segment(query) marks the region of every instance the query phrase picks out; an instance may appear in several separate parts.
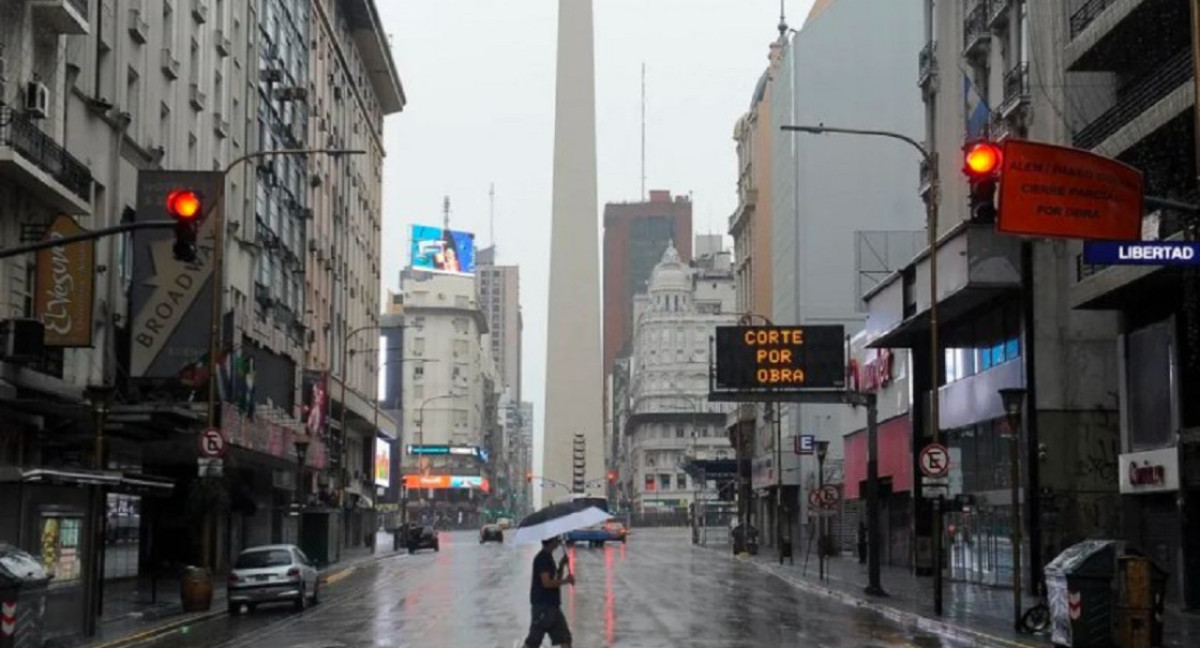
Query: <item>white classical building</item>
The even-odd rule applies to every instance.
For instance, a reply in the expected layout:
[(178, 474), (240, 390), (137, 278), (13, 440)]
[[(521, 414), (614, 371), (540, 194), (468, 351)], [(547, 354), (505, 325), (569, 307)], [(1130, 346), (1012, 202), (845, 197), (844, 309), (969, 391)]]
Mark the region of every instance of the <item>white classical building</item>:
[(730, 253), (722, 252), (699, 259), (691, 267), (683, 263), (673, 245), (669, 247), (652, 273), (646, 293), (635, 297), (633, 346), (628, 392), (629, 413), (624, 426), (626, 438), (621, 490), (631, 506), (640, 510), (687, 509), (704, 485), (695, 482), (683, 469), (688, 460), (732, 459), (733, 453), (724, 426), (729, 405), (707, 402), (709, 345), (716, 326), (736, 323), (734, 283)]

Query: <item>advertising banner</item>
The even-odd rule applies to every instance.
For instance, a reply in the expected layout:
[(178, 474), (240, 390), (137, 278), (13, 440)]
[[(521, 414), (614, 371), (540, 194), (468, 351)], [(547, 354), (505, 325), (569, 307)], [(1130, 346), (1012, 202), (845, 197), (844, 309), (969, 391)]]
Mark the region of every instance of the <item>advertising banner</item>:
[(419, 270), (452, 274), (470, 275), (475, 273), (475, 247), (474, 234), (453, 230), (446, 230), (436, 226), (413, 225), (411, 231), (411, 264), (414, 269)]
[[(44, 324), (45, 332), (44, 345), (52, 347), (87, 347), (92, 345), (92, 325), (95, 261), (95, 241), (85, 241), (41, 250), (37, 254), (34, 306), (36, 318)], [(45, 236), (46, 241), (86, 232), (71, 216), (60, 215), (50, 225)]]
[(376, 486), (387, 488), (391, 485), (390, 477), (391, 461), (391, 443), (383, 439), (375, 438), (374, 467), (374, 482)]

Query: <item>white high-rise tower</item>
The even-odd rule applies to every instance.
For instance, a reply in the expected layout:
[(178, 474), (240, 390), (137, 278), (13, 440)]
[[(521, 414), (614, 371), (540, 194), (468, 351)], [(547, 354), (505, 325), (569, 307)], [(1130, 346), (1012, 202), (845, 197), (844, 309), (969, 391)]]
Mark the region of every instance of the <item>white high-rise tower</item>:
[(565, 485), (573, 492), (604, 493), (603, 409), (597, 180), (593, 18), (593, 0), (559, 0), (554, 157), (545, 414), (543, 419), (542, 504), (550, 503), (566, 494)]

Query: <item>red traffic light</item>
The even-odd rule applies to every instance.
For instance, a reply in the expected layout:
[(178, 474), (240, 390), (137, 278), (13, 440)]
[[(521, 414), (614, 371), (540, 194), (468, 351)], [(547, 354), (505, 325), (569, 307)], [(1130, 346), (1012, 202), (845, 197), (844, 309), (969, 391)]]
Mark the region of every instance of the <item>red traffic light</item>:
[(172, 191), (167, 195), (166, 205), (168, 213), (174, 218), (181, 220), (194, 220), (200, 215), (202, 203), (199, 194), (191, 190), (182, 189)]
[(525, 478), (527, 482), (531, 482), (532, 480), (533, 475), (531, 471), (527, 471), (525, 475)]
[(609, 471), (607, 476), (610, 483), (615, 483), (616, 479), (617, 479), (617, 475), (615, 471)]
[(1002, 161), (1002, 151), (998, 146), (990, 142), (981, 142), (973, 145), (967, 150), (964, 159), (964, 173), (972, 177), (985, 177), (995, 174), (999, 171)]

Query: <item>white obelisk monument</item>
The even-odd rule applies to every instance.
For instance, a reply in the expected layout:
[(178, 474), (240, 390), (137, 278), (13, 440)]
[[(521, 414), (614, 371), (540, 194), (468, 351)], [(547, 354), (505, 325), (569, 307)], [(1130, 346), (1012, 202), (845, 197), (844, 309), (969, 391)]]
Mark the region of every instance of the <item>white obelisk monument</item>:
[(546, 385), (543, 424), (543, 456), (539, 474), (543, 506), (559, 500), (570, 491), (602, 495), (606, 492), (603, 439), (603, 387), (601, 341), (601, 299), (597, 181), (593, 0), (559, 0), (555, 122)]

